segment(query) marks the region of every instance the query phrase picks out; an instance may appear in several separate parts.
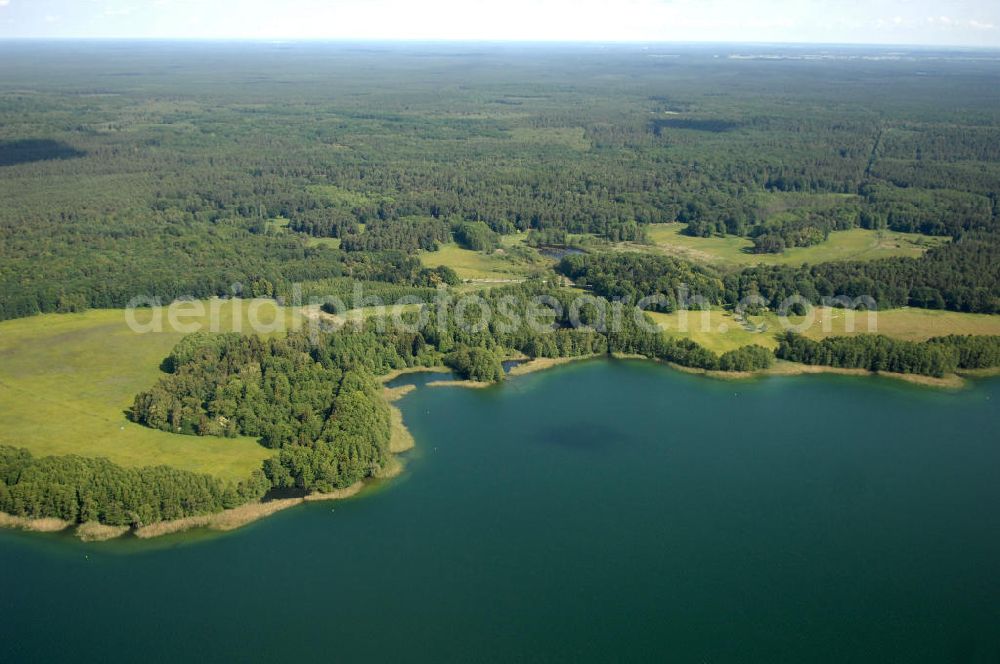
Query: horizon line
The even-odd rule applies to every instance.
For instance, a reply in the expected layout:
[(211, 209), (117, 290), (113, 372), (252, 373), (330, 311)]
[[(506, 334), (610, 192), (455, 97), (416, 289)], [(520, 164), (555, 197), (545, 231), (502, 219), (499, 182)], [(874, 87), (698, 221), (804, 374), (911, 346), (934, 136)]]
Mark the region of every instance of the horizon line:
[(505, 39), (406, 38), (278, 37), (184, 37), (173, 36), (153, 37), (138, 36), (116, 37), (88, 36), (0, 36), (0, 43), (11, 42), (91, 42), (190, 43), (300, 44), (459, 45), (533, 45), (596, 46), (760, 46), (783, 47), (834, 47), (894, 49), (936, 49), (957, 50), (1000, 51), (1000, 45), (971, 45), (949, 44), (860, 42), (785, 41), (677, 40), (581, 40)]

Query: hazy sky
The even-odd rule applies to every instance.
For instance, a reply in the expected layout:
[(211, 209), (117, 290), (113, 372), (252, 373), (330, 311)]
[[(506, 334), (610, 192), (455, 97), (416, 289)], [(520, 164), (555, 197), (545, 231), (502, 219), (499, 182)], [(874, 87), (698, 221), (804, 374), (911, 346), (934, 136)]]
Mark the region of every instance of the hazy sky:
[(1000, 48), (1000, 0), (434, 0), (0, 0), (0, 37), (324, 39), (694, 41), (815, 42), (991, 46)]

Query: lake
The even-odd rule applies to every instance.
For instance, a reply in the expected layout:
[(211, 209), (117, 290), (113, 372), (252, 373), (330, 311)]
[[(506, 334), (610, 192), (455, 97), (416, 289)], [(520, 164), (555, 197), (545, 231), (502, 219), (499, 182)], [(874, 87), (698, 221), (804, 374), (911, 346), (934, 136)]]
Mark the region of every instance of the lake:
[(877, 378), (810, 376), (730, 383), (689, 375), (644, 362), (599, 360), (529, 375), (486, 390), (420, 387), (399, 403), (420, 447), (409, 455), (407, 473), (346, 502), (306, 504), (229, 534), (190, 534), (149, 542), (81, 543), (67, 536), (0, 531), (0, 661), (54, 659), (161, 662), (311, 659), (315, 661), (536, 661), (995, 662), (1000, 655), (1000, 380), (981, 381), (958, 393), (940, 392)]

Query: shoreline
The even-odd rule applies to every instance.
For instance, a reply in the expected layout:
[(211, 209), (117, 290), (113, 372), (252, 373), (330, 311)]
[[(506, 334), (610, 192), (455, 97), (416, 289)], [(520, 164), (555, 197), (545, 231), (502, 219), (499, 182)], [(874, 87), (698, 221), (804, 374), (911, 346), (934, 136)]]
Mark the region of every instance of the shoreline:
[(764, 371), (763, 375), (780, 376), (787, 376), (825, 373), (829, 374), (859, 376), (875, 376), (888, 378), (924, 387), (929, 387), (937, 389), (959, 389), (967, 386), (967, 381), (958, 373), (937, 377), (919, 374), (872, 371), (864, 369), (857, 369), (837, 367), (829, 367), (821, 365), (810, 365), (788, 362), (784, 362)]
[[(546, 370), (575, 362), (600, 358), (604, 354), (589, 354), (583, 355), (551, 358), (547, 357), (527, 358), (523, 355), (508, 357), (504, 360), (516, 360), (522, 362), (512, 367), (506, 374), (504, 378), (514, 378)], [(460, 387), (470, 389), (482, 389), (502, 384), (504, 381), (496, 382), (477, 381), (458, 379), (433, 381), (426, 383), (426, 387)]]
[(145, 540), (195, 529), (204, 529), (219, 532), (231, 531), (295, 506), (311, 502), (346, 499), (358, 495), (367, 485), (366, 481), (359, 481), (352, 485), (326, 493), (312, 493), (302, 497), (269, 500), (250, 503), (211, 514), (196, 515), (160, 522), (134, 528), (127, 526), (112, 526), (96, 522), (74, 523), (54, 518), (41, 518), (19, 517), (0, 512), (0, 527), (19, 529), (29, 532), (56, 533), (73, 529), (73, 535), (84, 542), (97, 542), (113, 540), (131, 533), (136, 538)]
[(515, 377), (538, 372), (575, 362), (593, 359), (603, 356), (599, 354), (591, 354), (585, 355), (550, 358), (542, 357), (530, 359), (511, 368), (507, 375), (511, 377)]
[(502, 383), (456, 379), (448, 380), (433, 381), (426, 383), (426, 387), (460, 387), (468, 389), (485, 389)]
[[(107, 541), (131, 534), (140, 539), (149, 539), (199, 528), (221, 532), (231, 531), (292, 507), (310, 502), (345, 499), (358, 495), (369, 483), (363, 480), (347, 487), (326, 493), (314, 493), (299, 497), (254, 502), (211, 514), (191, 516), (134, 528), (127, 526), (111, 526), (94, 522), (76, 524), (56, 518), (39, 518), (21, 517), (0, 512), (0, 527), (43, 533), (63, 532), (72, 528), (76, 537), (85, 542)], [(727, 372), (687, 367), (634, 354), (614, 353), (552, 358), (534, 358), (512, 368), (507, 376), (515, 378), (585, 360), (607, 357), (617, 360), (639, 360), (661, 364), (681, 372), (721, 380), (738, 381), (769, 377), (828, 374), (855, 376), (878, 376), (936, 389), (957, 389), (967, 386), (968, 378), (1000, 376), (1000, 368), (962, 371), (939, 378), (921, 375), (870, 371), (866, 369), (809, 365), (779, 360), (769, 369), (751, 372)], [(416, 385), (408, 384), (391, 388), (383, 387), (383, 393), (390, 409), (392, 434), (389, 445), (390, 461), (373, 479), (382, 480), (396, 477), (404, 471), (405, 465), (396, 456), (417, 446), (415, 439), (403, 421), (403, 413), (395, 403), (416, 389)], [(464, 380), (442, 380), (427, 383), (427, 387), (463, 387), (469, 389), (481, 389), (499, 384)], [(394, 371), (382, 377), (383, 384), (405, 374), (444, 371), (444, 367), (413, 367)]]
[[(134, 537), (145, 540), (195, 529), (203, 529), (220, 532), (231, 531), (292, 507), (307, 503), (328, 500), (341, 500), (355, 496), (365, 488), (370, 481), (361, 480), (350, 486), (325, 493), (312, 493), (299, 497), (252, 502), (211, 514), (194, 515), (133, 528), (129, 526), (113, 526), (95, 522), (75, 523), (55, 518), (36, 518), (14, 516), (0, 511), (0, 528), (9, 528), (41, 533), (57, 533), (73, 529), (73, 535), (84, 542), (101, 542), (117, 539), (131, 533)], [(415, 448), (415, 439), (403, 421), (402, 411), (394, 403), (416, 389), (416, 385), (410, 384), (393, 388), (383, 387), (383, 394), (389, 406), (391, 419), (390, 458), (384, 467), (371, 480), (382, 480), (398, 477), (406, 467), (397, 455)], [(381, 379), (384, 383), (407, 373), (446, 371), (440, 367), (415, 367), (396, 371)]]
[[(450, 373), (453, 371), (444, 365), (435, 365), (431, 366), (420, 366), (408, 367), (391, 371), (378, 377), (378, 380), (384, 385), (402, 376), (419, 373)], [(387, 388), (391, 390), (396, 388)]]
[(403, 420), (403, 413), (395, 403), (416, 389), (416, 385), (408, 384), (393, 388), (385, 387), (383, 393), (389, 406), (391, 431), (389, 446), (389, 451), (391, 455), (390, 464), (379, 473), (379, 478), (395, 477), (403, 471), (403, 463), (399, 460), (397, 455), (413, 449), (416, 445), (415, 439)]
[[(732, 381), (751, 380), (756, 378), (823, 374), (855, 376), (878, 376), (938, 389), (958, 389), (967, 386), (967, 378), (1000, 376), (1000, 368), (969, 370), (963, 370), (940, 377), (923, 375), (872, 371), (861, 368), (834, 367), (823, 365), (811, 365), (779, 360), (770, 368), (756, 371), (741, 371), (731, 372), (688, 367), (671, 362), (647, 357), (640, 354), (612, 353), (608, 355), (601, 354), (554, 358), (536, 358), (512, 368), (508, 375), (514, 377), (542, 371), (577, 361), (607, 357), (617, 360), (638, 360), (662, 364), (681, 372), (715, 379)], [(442, 381), (434, 384), (480, 387), (480, 384), (464, 385), (470, 381)]]
[(767, 377), (774, 377), (828, 374), (861, 377), (867, 376), (888, 378), (924, 387), (939, 389), (959, 389), (967, 386), (967, 382), (960, 374), (949, 374), (942, 377), (936, 377), (919, 374), (909, 374), (873, 371), (861, 368), (834, 367), (823, 365), (809, 365), (779, 360), (771, 368), (755, 371), (728, 372), (685, 367), (672, 363), (665, 363), (673, 368), (684, 373), (700, 375), (719, 380), (739, 381)]
[(0, 512), (0, 527), (25, 530), (24, 531), (45, 533), (60, 532), (72, 526), (72, 523), (64, 520), (52, 517), (46, 518), (39, 518), (23, 517), (11, 515), (4, 512)]

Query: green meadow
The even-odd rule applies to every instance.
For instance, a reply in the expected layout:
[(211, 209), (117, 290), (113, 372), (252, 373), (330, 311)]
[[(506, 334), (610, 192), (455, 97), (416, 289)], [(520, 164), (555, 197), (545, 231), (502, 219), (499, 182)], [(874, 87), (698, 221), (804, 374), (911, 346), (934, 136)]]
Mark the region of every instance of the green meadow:
[(793, 265), (852, 260), (871, 260), (896, 256), (918, 257), (929, 248), (948, 239), (915, 234), (861, 229), (831, 232), (827, 241), (812, 246), (791, 248), (780, 254), (755, 254), (748, 252), (753, 242), (745, 237), (732, 236), (703, 238), (689, 236), (682, 233), (686, 225), (679, 223), (649, 225), (647, 232), (650, 245), (627, 244), (622, 247), (632, 250), (661, 252), (692, 260), (727, 265), (753, 265), (758, 264)]
[[(135, 321), (148, 332), (136, 333), (128, 325), (124, 310), (116, 309), (70, 314), (49, 314), (0, 322), (0, 438), (4, 443), (24, 447), (37, 455), (74, 454), (105, 457), (124, 466), (167, 465), (229, 479), (242, 479), (272, 453), (250, 438), (229, 439), (178, 435), (146, 428), (130, 422), (125, 415), (136, 393), (152, 385), (160, 374), (159, 365), (184, 332), (171, 330), (166, 309), (136, 311)], [(190, 303), (175, 319), (189, 331), (200, 325), (208, 330), (212, 303), (218, 310), (218, 331), (249, 330), (252, 319), (272, 330), (270, 334), (283, 334), (295, 315), (271, 301), (214, 301)], [(161, 318), (160, 331), (155, 331), (154, 316)]]
[[(272, 453), (252, 438), (225, 438), (185, 436), (147, 428), (130, 422), (125, 414), (137, 393), (150, 387), (161, 375), (160, 364), (184, 334), (198, 331), (251, 333), (255, 330), (264, 336), (280, 336), (318, 316), (336, 324), (384, 312), (377, 308), (354, 309), (338, 317), (319, 313), (318, 307), (285, 308), (270, 300), (221, 300), (215, 299), (176, 304), (171, 308), (135, 309), (131, 325), (125, 309), (92, 310), (74, 314), (46, 314), (0, 323), (0, 442), (29, 449), (34, 455), (76, 455), (107, 458), (124, 466), (166, 465), (235, 480), (242, 479)], [(405, 305), (399, 311), (414, 311), (416, 305)]]
[[(921, 341), (933, 337), (951, 334), (1000, 335), (1000, 317), (986, 314), (972, 314), (947, 311), (904, 308), (869, 313), (848, 311), (826, 307), (816, 307), (807, 317), (788, 317), (787, 322), (796, 331), (815, 339), (831, 336), (877, 333), (912, 341)], [(689, 338), (719, 354), (749, 344), (755, 344), (770, 348), (777, 348), (776, 335), (787, 327), (777, 314), (771, 313), (760, 316), (749, 316), (742, 322), (730, 311), (714, 310), (648, 314), (669, 336)]]
[(428, 267), (448, 266), (454, 270), (461, 279), (476, 281), (520, 281), (537, 272), (551, 266), (554, 261), (546, 259), (524, 244), (525, 234), (502, 236), (500, 249), (490, 253), (465, 249), (455, 243), (444, 244), (436, 252), (420, 251), (421, 262)]
[[(161, 374), (159, 364), (183, 334), (201, 329), (220, 332), (261, 330), (267, 335), (279, 335), (317, 313), (308, 308), (301, 310), (281, 307), (269, 300), (213, 300), (188, 303), (176, 309), (173, 319), (165, 308), (136, 310), (134, 321), (140, 332), (131, 330), (123, 310), (95, 310), (74, 314), (49, 314), (0, 322), (0, 441), (27, 448), (37, 455), (79, 454), (85, 456), (102, 456), (125, 466), (164, 464), (229, 479), (241, 479), (271, 453), (253, 439), (182, 436), (146, 428), (130, 422), (125, 415), (135, 394), (153, 384)], [(809, 319), (790, 318), (809, 337), (877, 332), (915, 341), (942, 334), (1000, 334), (1000, 317), (918, 309), (900, 309), (878, 312), (874, 327), (869, 327), (867, 313), (854, 313), (852, 328), (850, 312), (818, 307)], [(718, 353), (753, 343), (772, 348), (776, 346), (775, 334), (784, 329), (776, 314), (748, 318), (750, 327), (725, 310), (650, 315), (669, 335), (688, 337)], [(447, 245), (451, 252), (469, 253), (484, 261), (501, 259)], [(481, 274), (512, 278), (525, 273), (484, 270)]]

